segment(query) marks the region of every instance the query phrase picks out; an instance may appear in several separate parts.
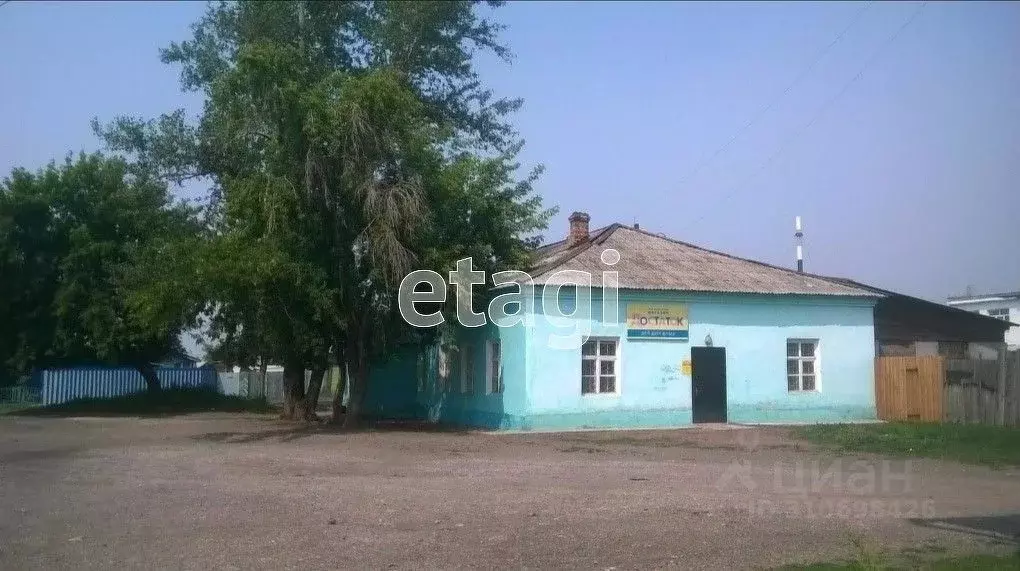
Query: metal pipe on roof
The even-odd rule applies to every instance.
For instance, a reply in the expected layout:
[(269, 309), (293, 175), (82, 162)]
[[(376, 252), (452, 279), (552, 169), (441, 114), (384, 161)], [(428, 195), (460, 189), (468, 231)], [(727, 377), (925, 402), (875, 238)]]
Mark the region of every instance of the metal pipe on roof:
[(797, 271), (803, 274), (803, 235), (800, 216), (796, 216), (795, 221), (796, 256)]

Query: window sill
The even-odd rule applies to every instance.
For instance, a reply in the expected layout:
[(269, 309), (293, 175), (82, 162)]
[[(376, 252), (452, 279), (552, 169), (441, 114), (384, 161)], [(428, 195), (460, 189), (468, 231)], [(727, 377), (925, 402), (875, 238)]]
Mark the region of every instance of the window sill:
[(798, 395), (813, 394), (817, 394), (821, 392), (821, 391), (817, 389), (811, 390), (788, 390), (788, 394)]
[(604, 393), (583, 393), (580, 395), (584, 398), (616, 398), (620, 396), (620, 392), (606, 392)]

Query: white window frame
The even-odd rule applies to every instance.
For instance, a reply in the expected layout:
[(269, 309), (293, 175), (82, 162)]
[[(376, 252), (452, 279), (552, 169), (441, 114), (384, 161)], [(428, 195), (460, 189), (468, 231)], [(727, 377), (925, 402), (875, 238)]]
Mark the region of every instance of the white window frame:
[[(587, 397), (618, 396), (621, 390), (622, 366), (621, 354), (622, 344), (619, 337), (587, 337), (580, 348), (581, 370), (579, 389), (582, 396)], [(614, 362), (614, 391), (601, 391), (601, 364), (608, 361)], [(584, 392), (584, 365), (584, 361), (595, 361), (595, 392)], [(614, 355), (610, 356), (601, 354), (601, 346), (602, 342), (612, 342), (615, 347)], [(596, 346), (596, 353), (593, 357), (584, 354), (584, 344), (588, 342), (594, 342)]]
[(488, 340), (486, 343), (486, 394), (499, 394), (503, 392), (502, 357), (502, 348), (499, 340)]
[(1009, 321), (1010, 312), (1009, 308), (995, 308), (987, 310), (987, 316), (1007, 321)]
[(460, 362), (461, 376), (460, 390), (461, 394), (470, 395), (474, 394), (475, 383), (474, 372), (475, 372), (473, 346), (468, 345), (461, 348)]
[[(812, 393), (821, 391), (821, 361), (820, 340), (816, 338), (791, 338), (786, 340), (783, 351), (786, 357), (787, 366), (785, 376), (788, 393)], [(813, 363), (813, 372), (808, 374), (814, 376), (814, 387), (810, 389), (803, 389), (803, 378), (805, 374), (803, 370), (803, 363), (809, 361)], [(790, 361), (797, 361), (797, 389), (790, 389), (789, 384), (790, 377), (789, 366)], [(814, 346), (813, 356), (807, 356), (803, 355), (803, 344), (809, 343)], [(789, 353), (789, 344), (797, 344), (797, 355), (792, 357)]]

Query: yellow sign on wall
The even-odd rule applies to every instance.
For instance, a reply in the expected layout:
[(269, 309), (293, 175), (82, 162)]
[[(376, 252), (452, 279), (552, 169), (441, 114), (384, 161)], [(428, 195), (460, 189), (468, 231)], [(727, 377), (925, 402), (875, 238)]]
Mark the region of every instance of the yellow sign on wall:
[(686, 304), (676, 303), (627, 303), (627, 333), (630, 338), (661, 338), (687, 340), (689, 336), (688, 310)]
[(692, 376), (692, 360), (683, 360), (681, 364), (681, 368), (683, 376)]

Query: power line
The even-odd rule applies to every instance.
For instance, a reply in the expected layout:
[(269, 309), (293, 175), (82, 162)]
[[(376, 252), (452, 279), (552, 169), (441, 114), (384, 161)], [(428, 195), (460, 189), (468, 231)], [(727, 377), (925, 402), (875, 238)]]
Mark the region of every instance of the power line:
[(6, 0), (1, 2), (0, 3), (0, 7), (2, 7), (9, 3), (10, 3), (11, 0)]
[[(768, 157), (755, 171), (744, 180), (736, 185), (727, 193), (722, 198), (720, 205), (725, 203), (748, 183), (768, 167), (778, 156), (782, 154), (791, 143), (806, 131), (838, 100), (848, 91), (850, 87), (860, 79), (868, 67), (875, 62), (878, 58), (916, 19), (928, 3), (924, 1), (901, 26), (884, 42), (878, 48), (865, 62), (856, 74), (832, 97), (825, 101), (808, 122), (785, 139), (773, 154)], [(704, 219), (709, 214), (706, 213), (686, 225), (684, 229), (688, 228)]]
[(686, 175), (680, 179), (677, 186), (683, 186), (686, 182), (730, 147), (737, 139), (797, 86), (815, 67), (836, 44), (840, 42), (850, 29), (856, 25), (866, 11), (870, 9), (874, 3), (873, 0), (866, 3), (862, 8), (857, 11), (849, 23), (834, 38), (831, 42), (819, 51), (807, 67), (803, 69), (787, 87), (774, 98), (761, 108), (721, 146), (711, 154), (704, 158)]

